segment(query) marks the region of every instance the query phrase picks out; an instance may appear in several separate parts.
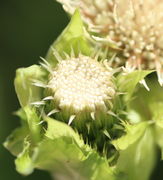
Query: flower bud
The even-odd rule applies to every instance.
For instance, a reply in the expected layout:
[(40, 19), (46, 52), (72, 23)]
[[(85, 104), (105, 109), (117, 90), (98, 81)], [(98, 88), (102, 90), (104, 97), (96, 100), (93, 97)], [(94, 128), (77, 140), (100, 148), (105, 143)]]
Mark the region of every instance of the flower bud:
[[(48, 116), (53, 116), (54, 118), (65, 122), (69, 125), (71, 125), (77, 129), (81, 132), (89, 131), (89, 128), (95, 125), (94, 130), (99, 129), (105, 127), (106, 123), (108, 127), (112, 124), (109, 113), (112, 109), (112, 103), (116, 92), (115, 86), (113, 82), (113, 70), (108, 67), (108, 62), (105, 60), (100, 62), (95, 59), (91, 57), (79, 54), (76, 58), (72, 51), (72, 55), (70, 56), (66, 54), (66, 58), (62, 60), (62, 58), (56, 50), (54, 50), (54, 54), (58, 61), (58, 64), (53, 68), (48, 62), (44, 60), (44, 63), (41, 63), (42, 67), (46, 68), (49, 72), (47, 83), (42, 86), (45, 88), (45, 93), (46, 95), (41, 102), (32, 103), (38, 105), (45, 105), (45, 110)], [(35, 83), (36, 86), (40, 86), (41, 83)]]

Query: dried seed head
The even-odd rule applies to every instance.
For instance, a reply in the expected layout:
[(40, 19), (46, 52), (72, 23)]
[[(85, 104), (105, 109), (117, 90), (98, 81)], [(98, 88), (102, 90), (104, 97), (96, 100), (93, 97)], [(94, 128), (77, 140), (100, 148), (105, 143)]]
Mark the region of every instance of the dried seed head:
[(117, 0), (75, 0), (57, 0), (64, 5), (64, 7), (69, 13), (73, 13), (76, 8), (80, 8), (83, 20), (86, 22), (90, 31), (94, 31), (101, 34), (105, 36), (105, 42), (108, 38), (108, 41), (112, 40), (116, 43), (119, 48), (123, 50), (123, 55), (126, 60), (130, 61), (130, 64), (138, 68), (145, 69), (157, 69), (160, 84), (163, 84), (163, 20), (163, 0), (123, 0), (125, 1)]

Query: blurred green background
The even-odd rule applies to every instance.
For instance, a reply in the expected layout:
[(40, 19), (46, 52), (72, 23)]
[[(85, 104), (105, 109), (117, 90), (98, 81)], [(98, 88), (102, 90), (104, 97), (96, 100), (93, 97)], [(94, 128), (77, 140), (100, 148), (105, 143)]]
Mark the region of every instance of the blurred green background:
[[(41, 180), (50, 180), (50, 177), (48, 173), (40, 171), (35, 171), (32, 175), (27, 177), (23, 177), (15, 171), (14, 162), (14, 158), (8, 151), (3, 148), (2, 143), (12, 130), (19, 125), (19, 121), (17, 117), (13, 116), (13, 112), (19, 108), (19, 104), (14, 90), (13, 82), (15, 75), (15, 70), (20, 67), (25, 67), (29, 66), (38, 62), (40, 56), (44, 57), (50, 45), (57, 37), (68, 23), (68, 18), (59, 4), (53, 0), (0, 0), (0, 180), (20, 180), (22, 179), (33, 180), (37, 178)], [(153, 175), (152, 180), (163, 180), (163, 172), (160, 170), (163, 169), (163, 163), (160, 163), (156, 169)]]

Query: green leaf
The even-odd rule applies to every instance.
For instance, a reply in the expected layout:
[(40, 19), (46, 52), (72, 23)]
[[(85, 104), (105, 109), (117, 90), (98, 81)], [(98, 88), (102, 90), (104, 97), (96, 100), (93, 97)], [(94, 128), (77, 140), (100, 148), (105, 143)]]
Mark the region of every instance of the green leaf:
[(53, 140), (48, 138), (41, 142), (40, 144), (37, 148), (34, 160), (35, 165), (37, 168), (47, 170), (51, 172), (62, 173), (66, 173), (66, 171), (68, 176), (69, 174), (68, 169), (75, 169), (77, 170), (81, 165), (81, 161), (83, 160), (84, 156), (82, 151), (81, 150), (73, 140), (72, 138), (68, 137), (61, 137)]
[(60, 55), (64, 56), (63, 52), (70, 54), (72, 49), (73, 49), (76, 55), (80, 52), (85, 55), (90, 55), (91, 53), (91, 51), (90, 46), (85, 37), (84, 28), (82, 20), (80, 14), (78, 10), (76, 10), (70, 22), (66, 28), (58, 38), (52, 45), (48, 52), (46, 59), (50, 63), (54, 66), (57, 64), (57, 61), (53, 53), (53, 48), (57, 50), (58, 51)]
[(41, 140), (41, 125), (39, 124), (40, 120), (41, 119), (37, 116), (36, 109), (33, 107), (28, 106), (24, 107), (24, 110), (20, 109), (17, 113), (22, 119), (23, 117), (22, 126), (13, 131), (11, 134), (4, 143), (5, 148), (7, 148), (12, 154), (16, 156), (21, 152), (22, 152), (24, 143), (24, 139), (28, 137), (28, 138), (33, 146)]
[(34, 159), (34, 163), (36, 167), (42, 169), (50, 171), (54, 173), (66, 173), (68, 178), (69, 176), (73, 178), (73, 173), (71, 173), (70, 169), (77, 171), (77, 169), (81, 166), (82, 162), (83, 159), (86, 158), (81, 147), (85, 145), (84, 144), (77, 133), (69, 126), (66, 124), (53, 119), (48, 117), (44, 117), (44, 119), (47, 123), (47, 129), (45, 134), (46, 138), (40, 143), (35, 152)]
[(151, 105), (151, 106), (153, 109), (153, 119), (152, 119), (155, 123), (156, 139), (156, 141), (161, 150), (161, 158), (163, 161), (163, 102), (156, 102)]
[(22, 152), (24, 143), (24, 137), (25, 139), (28, 135), (29, 131), (28, 127), (24, 126), (19, 128), (18, 128), (11, 133), (4, 143), (4, 147), (9, 150), (12, 154), (16, 156), (21, 152)]
[[(111, 176), (113, 177), (112, 172), (109, 167), (106, 159), (102, 158), (87, 145), (85, 145), (83, 141), (75, 131), (71, 127), (66, 124), (45, 116), (45, 120), (47, 123), (47, 130), (45, 134), (46, 137), (51, 138), (46, 140), (39, 146), (38, 150), (39, 154), (37, 154), (36, 163), (36, 167), (46, 169), (51, 171), (57, 175), (66, 174), (66, 179), (76, 179), (77, 177), (81, 179), (90, 179), (95, 180), (101, 178), (106, 179)], [(64, 169), (60, 167), (64, 167)]]
[(138, 112), (133, 109), (129, 109), (127, 114), (127, 118), (131, 124), (136, 124), (142, 121), (142, 117), (141, 116)]
[(120, 74), (117, 78), (117, 86), (119, 91), (125, 93), (124, 97), (126, 101), (130, 100), (131, 97), (138, 83), (142, 80), (149, 74), (153, 72), (154, 71), (139, 70), (137, 70), (130, 73), (126, 74)]
[(156, 122), (156, 125), (160, 127), (161, 128), (163, 128), (163, 102), (157, 102), (150, 104), (152, 113), (152, 120)]
[(110, 178), (114, 180), (113, 169), (110, 168), (106, 159), (100, 156), (96, 151), (92, 150), (89, 146), (84, 144), (83, 140), (79, 136), (71, 127), (66, 124), (53, 119), (48, 117), (44, 117), (44, 119), (47, 123), (47, 129), (45, 134), (46, 138), (38, 144), (38, 146), (34, 149), (34, 153), (31, 157), (34, 167), (39, 169), (46, 170), (52, 173), (56, 177), (64, 178), (73, 180), (77, 179), (85, 180), (89, 179), (94, 180), (98, 180), (99, 178), (106, 179)]
[(47, 170), (51, 172), (54, 176), (55, 177), (66, 177), (66, 179), (76, 180), (74, 179), (88, 180), (86, 179), (96, 180), (100, 179), (107, 180), (108, 178), (114, 180), (115, 178), (114, 174), (113, 173), (113, 169), (110, 168), (106, 159), (101, 157), (95, 152), (92, 149), (86, 156), (83, 152), (77, 145), (73, 140), (72, 138), (68, 137), (58, 137), (60, 138), (50, 139), (45, 139), (38, 147), (34, 155), (34, 161), (35, 167), (43, 170)]
[(41, 130), (40, 119), (37, 114), (36, 112), (36, 108), (34, 107), (27, 106), (23, 108), (25, 109), (24, 110), (26, 114), (28, 124), (29, 128), (29, 133), (31, 136), (31, 140), (32, 138), (33, 143), (38, 143), (41, 139)]
[[(85, 180), (89, 179), (93, 180), (97, 180), (101, 178), (104, 180), (110, 179), (114, 180), (115, 178), (113, 169), (109, 167), (108, 163), (106, 158), (100, 156), (96, 151), (92, 149), (87, 145), (85, 145), (83, 141), (79, 135), (72, 128), (66, 124), (53, 119), (48, 117), (43, 117), (47, 123), (47, 129), (45, 133), (45, 138), (34, 146), (32, 145), (30, 136), (27, 136), (29, 132), (28, 128), (26, 136), (21, 135), (25, 132), (24, 129), (17, 130), (15, 137), (16, 142), (9, 141), (12, 143), (16, 143), (20, 137), (21, 142), (21, 146), (19, 146), (19, 150), (14, 154), (18, 156), (15, 162), (16, 166), (16, 170), (20, 173), (24, 175), (28, 175), (32, 173), (34, 168), (50, 171), (55, 177), (66, 177), (66, 179), (74, 180), (78, 178), (78, 179)], [(26, 121), (30, 121), (28, 118), (33, 117), (35, 121), (36, 117), (33, 116), (34, 111), (33, 111), (28, 107), (25, 108), (25, 111), (28, 120)]]
[(163, 160), (163, 128), (157, 125), (156, 126), (156, 130), (155, 128), (156, 132), (156, 141), (159, 147), (160, 147), (161, 153), (161, 160)]
[[(147, 78), (146, 80), (150, 91), (148, 91), (143, 87), (139, 87), (137, 91), (134, 95), (135, 96), (133, 100), (131, 102), (129, 106), (130, 106), (130, 109), (135, 111), (140, 114), (142, 120), (148, 121), (146, 120), (160, 119), (161, 115), (158, 115), (162, 112), (161, 111), (160, 105), (163, 101), (163, 87), (160, 86), (158, 82), (157, 78)], [(158, 113), (159, 110), (159, 114)]]
[(38, 79), (36, 80), (41, 80), (45, 76), (45, 72), (42, 70), (40, 66), (34, 65), (27, 68), (21, 68), (16, 71), (16, 77), (14, 82), (15, 86), (15, 89), (20, 103), (22, 107), (23, 107), (30, 104), (32, 102), (38, 101), (41, 99), (42, 95), (42, 89), (33, 85), (32, 82), (32, 81)]
[(15, 161), (16, 169), (20, 174), (24, 175), (28, 175), (32, 173), (34, 168), (32, 161), (32, 160), (29, 155), (29, 151), (30, 143), (26, 141), (24, 143), (24, 148), (22, 152), (20, 153)]
[(98, 152), (92, 151), (89, 155), (87, 159), (83, 162), (83, 171), (87, 176), (86, 180), (88, 179), (95, 180), (100, 180), (98, 179), (107, 180), (115, 180), (116, 178), (114, 170), (115, 169), (110, 167), (106, 158), (99, 156)]
[(156, 152), (156, 147), (154, 138), (154, 134), (151, 128), (152, 127), (148, 127), (141, 136), (141, 138), (140, 138), (132, 144), (131, 144), (125, 149), (121, 151), (120, 150), (120, 155), (118, 161), (116, 165), (116, 170), (119, 178), (117, 178), (117, 180), (122, 179), (121, 176), (124, 175), (124, 180), (149, 180), (150, 176), (152, 172), (156, 162), (154, 161), (157, 159)]
[(75, 132), (71, 127), (64, 123), (53, 119), (48, 117), (46, 117), (44, 118), (48, 125), (48, 127), (46, 131), (45, 136), (51, 139), (54, 139), (60, 137), (69, 137), (75, 140), (76, 142), (79, 146), (80, 147), (84, 146), (84, 144), (83, 140), (79, 137), (78, 133)]
[(24, 124), (26, 124), (27, 118), (26, 114), (23, 108), (21, 108), (15, 112), (14, 111), (14, 115), (18, 116), (21, 120), (22, 124), (26, 123)]
[(116, 166), (117, 180), (120, 178), (123, 180), (148, 180), (151, 174), (155, 164), (156, 156), (156, 148), (155, 139), (154, 135), (153, 128), (149, 122), (145, 121), (146, 122), (141, 122), (137, 124), (132, 125), (127, 123), (125, 124), (124, 125), (126, 131), (125, 135), (116, 140), (112, 141), (113, 144), (119, 152), (119, 157)]
[(155, 135), (156, 140), (155, 140), (160, 148), (162, 153), (162, 160), (163, 158), (163, 87), (160, 86), (158, 82), (157, 78), (151, 77), (153, 78), (147, 79), (147, 83), (149, 84), (150, 91), (147, 91), (143, 88), (139, 88), (139, 89), (135, 95), (136, 96), (134, 100), (132, 101), (130, 105), (130, 109), (135, 109), (133, 110), (140, 114), (142, 120), (147, 121), (151, 120), (153, 123), (156, 136)]
[(124, 123), (124, 128), (126, 132), (127, 133), (123, 136), (117, 139), (118, 140), (113, 140), (112, 143), (116, 148), (118, 150), (124, 150), (134, 143), (142, 137), (146, 129), (149, 125), (147, 122), (143, 122), (136, 124), (132, 125), (127, 123)]

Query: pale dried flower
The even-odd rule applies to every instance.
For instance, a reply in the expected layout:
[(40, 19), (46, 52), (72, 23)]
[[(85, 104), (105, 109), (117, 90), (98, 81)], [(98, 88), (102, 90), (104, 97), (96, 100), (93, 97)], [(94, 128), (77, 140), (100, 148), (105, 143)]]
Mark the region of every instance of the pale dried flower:
[(83, 20), (87, 25), (89, 31), (98, 33), (104, 40), (113, 41), (122, 51), (122, 56), (134, 66), (139, 69), (156, 69), (157, 71), (160, 84), (163, 85), (163, 0), (57, 0), (63, 4), (65, 10), (71, 14), (73, 13), (76, 8), (79, 8), (81, 12)]

